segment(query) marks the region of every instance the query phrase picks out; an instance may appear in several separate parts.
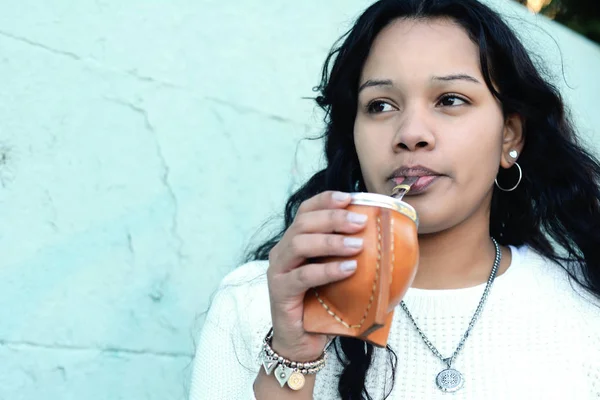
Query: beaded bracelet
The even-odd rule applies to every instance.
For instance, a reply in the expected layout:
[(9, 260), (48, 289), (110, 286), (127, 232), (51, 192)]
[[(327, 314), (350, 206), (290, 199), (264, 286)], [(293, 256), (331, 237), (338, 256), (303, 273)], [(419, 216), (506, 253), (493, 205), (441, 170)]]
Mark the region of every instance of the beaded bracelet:
[(271, 347), (271, 343), (273, 336), (273, 329), (272, 327), (266, 336), (263, 342), (263, 348), (260, 355), (261, 361), (267, 375), (269, 375), (274, 372), (275, 377), (282, 388), (286, 383), (293, 390), (299, 390), (304, 386), (305, 380), (304, 375), (315, 374), (320, 371), (325, 367), (327, 356), (327, 351), (325, 350), (320, 358), (316, 360), (308, 362), (299, 362), (291, 361), (277, 354)]

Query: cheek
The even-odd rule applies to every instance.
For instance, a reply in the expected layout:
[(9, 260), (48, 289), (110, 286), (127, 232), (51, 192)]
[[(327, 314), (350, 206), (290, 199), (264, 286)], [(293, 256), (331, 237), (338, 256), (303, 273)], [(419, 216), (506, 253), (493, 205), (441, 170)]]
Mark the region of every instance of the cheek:
[(359, 123), (356, 123), (354, 131), (354, 140), (357, 154), (363, 175), (368, 179), (369, 176), (374, 173), (374, 169), (376, 169), (376, 163), (379, 158), (378, 156), (381, 152), (381, 141), (377, 139), (373, 134), (369, 135), (366, 128)]
[(474, 186), (481, 190), (485, 187), (492, 185), (499, 167), (502, 147), (502, 121), (491, 124), (473, 124), (463, 130), (464, 134), (456, 136), (452, 145), (453, 158), (455, 161), (455, 177), (460, 184)]

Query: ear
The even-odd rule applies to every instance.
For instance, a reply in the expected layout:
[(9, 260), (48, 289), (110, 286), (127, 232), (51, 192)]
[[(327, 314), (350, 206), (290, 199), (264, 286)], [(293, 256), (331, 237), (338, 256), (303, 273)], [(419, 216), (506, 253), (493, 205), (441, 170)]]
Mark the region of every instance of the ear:
[[(518, 114), (512, 114), (506, 117), (503, 131), (502, 152), (500, 164), (502, 168), (508, 169), (513, 166), (522, 152), (524, 145), (523, 118)], [(511, 151), (518, 151), (517, 159), (510, 156)]]

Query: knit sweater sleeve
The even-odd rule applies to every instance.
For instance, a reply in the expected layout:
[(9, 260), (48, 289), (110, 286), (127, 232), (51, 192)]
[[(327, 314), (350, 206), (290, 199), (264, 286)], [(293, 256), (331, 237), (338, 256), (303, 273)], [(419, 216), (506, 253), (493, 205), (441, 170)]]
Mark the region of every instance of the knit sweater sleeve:
[(196, 350), (190, 390), (190, 400), (210, 399), (215, 400), (255, 400), (253, 383), (259, 371), (258, 355), (262, 338), (266, 333), (270, 324), (270, 315), (266, 282), (261, 283), (260, 272), (262, 268), (261, 264), (254, 263), (242, 266), (224, 279), (214, 297), (202, 329)]
[(589, 339), (593, 340), (594, 351), (593, 355), (590, 355), (589, 362), (588, 371), (588, 375), (591, 382), (592, 393), (591, 394), (591, 398), (595, 398), (600, 399), (600, 337), (600, 328), (595, 335)]
[(579, 335), (578, 340), (581, 340), (581, 349), (584, 353), (582, 358), (583, 362), (583, 368), (589, 393), (590, 399), (600, 399), (600, 297), (591, 293), (577, 285), (573, 285), (571, 289), (575, 289), (576, 306), (574, 310), (579, 317), (578, 328)]
[(592, 399), (600, 399), (600, 301), (595, 300), (589, 306), (588, 312), (585, 315), (586, 324), (585, 325), (587, 349), (589, 349), (589, 353), (585, 359), (586, 361), (586, 368), (588, 377), (591, 384), (590, 386), (591, 392), (590, 394)]

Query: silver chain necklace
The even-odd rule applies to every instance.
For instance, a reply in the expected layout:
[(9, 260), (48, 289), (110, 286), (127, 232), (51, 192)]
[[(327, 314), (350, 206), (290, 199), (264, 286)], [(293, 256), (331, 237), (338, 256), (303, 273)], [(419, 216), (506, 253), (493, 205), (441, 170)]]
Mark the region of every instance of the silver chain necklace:
[(429, 348), (447, 367), (436, 376), (436, 383), (439, 389), (444, 392), (455, 392), (461, 389), (464, 384), (464, 377), (460, 372), (452, 368), (452, 364), (460, 351), (461, 351), (473, 327), (481, 313), (490, 291), (493, 282), (496, 276), (502, 255), (498, 244), (494, 238), (492, 238), (496, 253), (492, 269), (482, 296), (477, 308), (471, 320), (467, 329), (451, 357), (445, 358), (440, 353), (418, 326), (403, 300), (400, 304), (412, 322), (422, 339)]

